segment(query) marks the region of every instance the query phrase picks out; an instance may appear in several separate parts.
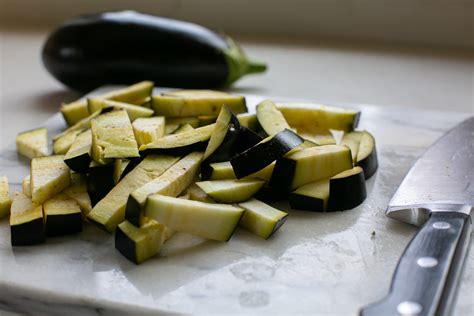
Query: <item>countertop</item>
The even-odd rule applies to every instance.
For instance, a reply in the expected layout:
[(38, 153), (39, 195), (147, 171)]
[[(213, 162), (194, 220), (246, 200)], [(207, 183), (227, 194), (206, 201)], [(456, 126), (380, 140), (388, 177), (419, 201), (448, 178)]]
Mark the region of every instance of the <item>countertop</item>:
[[(0, 309), (24, 313), (33, 311), (40, 315), (64, 314), (79, 315), (116, 314), (117, 310), (149, 314), (158, 310), (165, 313), (229, 314), (291, 314), (356, 315), (358, 308), (382, 297), (388, 290), (390, 279), (399, 256), (417, 228), (399, 223), (385, 217), (383, 211), (391, 195), (412, 163), (421, 152), (447, 129), (474, 111), (473, 92), (473, 59), (469, 53), (420, 49), (405, 49), (336, 43), (309, 43), (278, 40), (243, 38), (243, 44), (249, 54), (268, 62), (271, 70), (263, 76), (249, 77), (239, 82), (232, 90), (238, 93), (316, 100), (333, 104), (341, 101), (362, 109), (361, 127), (373, 132), (378, 142), (380, 170), (368, 183), (369, 198), (358, 208), (344, 213), (321, 214), (293, 211), (283, 229), (269, 241), (259, 240), (240, 230), (227, 245), (207, 242), (184, 235), (173, 238), (161, 255), (140, 266), (133, 265), (114, 251), (111, 236), (92, 226), (87, 226), (79, 238), (64, 237), (49, 241), (44, 245), (16, 250), (10, 249), (7, 223), (0, 223)], [(44, 38), (44, 31), (26, 31), (2, 30), (0, 34), (0, 120), (1, 146), (12, 142), (17, 132), (37, 126), (55, 113), (61, 101), (74, 99), (79, 95), (63, 88), (45, 73), (39, 61), (39, 48)], [(473, 302), (474, 254), (472, 249), (467, 260), (455, 315), (473, 315)], [(13, 147), (0, 156), (0, 173), (5, 173), (17, 184), (26, 173), (26, 164), (17, 162)]]

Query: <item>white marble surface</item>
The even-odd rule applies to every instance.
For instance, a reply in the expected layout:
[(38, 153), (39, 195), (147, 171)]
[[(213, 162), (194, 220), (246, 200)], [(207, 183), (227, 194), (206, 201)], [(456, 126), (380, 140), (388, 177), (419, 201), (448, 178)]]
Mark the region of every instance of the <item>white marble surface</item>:
[[(137, 267), (115, 251), (112, 236), (94, 226), (86, 225), (83, 233), (73, 236), (48, 239), (45, 244), (12, 249), (7, 221), (0, 222), (0, 310), (38, 315), (167, 314), (171, 313), (277, 315), (309, 314), (326, 315), (355, 315), (362, 306), (383, 297), (388, 290), (391, 277), (398, 259), (417, 228), (385, 218), (384, 211), (389, 199), (411, 164), (422, 151), (445, 131), (466, 117), (466, 113), (442, 112), (362, 105), (351, 105), (362, 110), (361, 128), (370, 130), (376, 136), (379, 153), (380, 169), (368, 183), (368, 198), (361, 206), (346, 212), (322, 214), (290, 210), (289, 219), (277, 234), (266, 241), (239, 229), (228, 243), (212, 242), (179, 233), (164, 246), (160, 255)], [(454, 315), (472, 315), (474, 311), (474, 254), (472, 250), (467, 260)], [(18, 159), (14, 149), (6, 147), (0, 154), (0, 174), (7, 174), (18, 190), (21, 179), (27, 174), (26, 162)], [(54, 129), (62, 124), (58, 116), (49, 121), (48, 127)], [(262, 98), (253, 96), (248, 99), (251, 106)]]

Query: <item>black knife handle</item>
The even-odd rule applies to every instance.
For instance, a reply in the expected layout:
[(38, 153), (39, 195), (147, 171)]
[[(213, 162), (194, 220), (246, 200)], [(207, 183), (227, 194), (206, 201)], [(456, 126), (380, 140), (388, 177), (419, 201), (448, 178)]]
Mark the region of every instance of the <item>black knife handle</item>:
[(360, 312), (361, 316), (392, 316), (408, 315), (413, 316), (450, 315), (451, 310), (463, 264), (467, 253), (471, 231), (471, 220), (470, 215), (458, 212), (438, 212), (433, 212), (428, 220), (417, 233), (408, 245), (398, 263), (391, 285), (389, 294), (382, 300), (364, 308)]

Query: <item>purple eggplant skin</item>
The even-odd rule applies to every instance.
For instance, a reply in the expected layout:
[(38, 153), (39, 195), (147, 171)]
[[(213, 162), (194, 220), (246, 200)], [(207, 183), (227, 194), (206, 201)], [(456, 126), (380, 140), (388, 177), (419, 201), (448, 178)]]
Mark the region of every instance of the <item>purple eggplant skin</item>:
[(342, 178), (330, 179), (330, 189), (328, 203), (328, 211), (342, 211), (352, 209), (361, 204), (367, 198), (367, 193), (364, 172), (362, 169), (359, 173), (353, 174), (347, 177)]
[(304, 140), (298, 135), (289, 129), (284, 129), (284, 130), (274, 135), (271, 139), (264, 142), (262, 141), (239, 154), (230, 160), (232, 166), (235, 174), (238, 179), (247, 176), (260, 170), (272, 163), (274, 161), (281, 158), (292, 149), (303, 143)]
[(238, 119), (232, 112), (231, 115), (226, 134), (222, 142), (218, 148), (202, 163), (207, 164), (215, 162), (220, 162), (227, 161), (234, 157), (235, 153), (234, 147), (239, 138), (241, 129), (240, 123)]
[(91, 14), (74, 18), (59, 26), (48, 38), (43, 48), (42, 55), (43, 64), (54, 77), (65, 85), (77, 90), (87, 91), (105, 84), (130, 84), (144, 80), (152, 80), (159, 86), (190, 88), (211, 88), (227, 86), (245, 74), (261, 72), (267, 70), (264, 64), (248, 60), (244, 53), (231, 38), (217, 33), (199, 25), (187, 22), (130, 11)]
[(234, 151), (235, 149), (236, 154), (239, 154), (260, 142), (263, 138), (262, 136), (256, 133), (250, 129), (244, 126), (240, 126), (240, 133), (238, 138), (236, 141)]
[(90, 168), (88, 173), (86, 182), (87, 184), (87, 190), (90, 197), (92, 206), (94, 206), (112, 190), (115, 185), (113, 178), (114, 168), (113, 164), (97, 166)]

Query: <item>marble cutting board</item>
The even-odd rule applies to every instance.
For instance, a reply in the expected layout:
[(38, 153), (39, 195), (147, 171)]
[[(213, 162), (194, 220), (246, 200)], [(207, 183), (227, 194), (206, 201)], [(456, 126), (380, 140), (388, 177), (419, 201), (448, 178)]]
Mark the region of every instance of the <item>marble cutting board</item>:
[[(0, 315), (2, 310), (39, 315), (56, 315), (181, 314), (185, 313), (204, 314), (289, 315), (294, 314), (329, 315), (356, 315), (362, 306), (383, 297), (388, 290), (391, 277), (399, 257), (415, 232), (415, 227), (388, 219), (384, 215), (385, 208), (392, 194), (415, 159), (435, 140), (451, 127), (467, 117), (468, 113), (438, 112), (366, 105), (342, 104), (362, 111), (360, 128), (370, 130), (376, 137), (380, 164), (379, 171), (367, 182), (368, 197), (362, 205), (350, 211), (326, 214), (289, 210), (289, 219), (279, 232), (266, 241), (239, 229), (228, 243), (209, 241), (179, 233), (165, 245), (158, 256), (138, 266), (128, 261), (114, 249), (113, 236), (94, 226), (85, 224), (82, 234), (49, 239), (42, 245), (12, 248), (10, 244), (10, 233), (7, 219), (0, 222)], [(0, 175), (7, 175), (12, 183), (12, 191), (21, 190), (21, 179), (28, 174), (28, 161), (18, 156), (13, 145), (0, 151)], [(465, 267), (454, 315), (474, 315), (474, 252), (470, 251)], [(61, 116), (57, 114), (45, 123), (52, 136), (66, 126)], [(264, 97), (248, 95), (247, 100), (251, 113)], [(93, 93), (98, 94), (111, 88), (103, 88)], [(284, 98), (271, 97), (276, 101), (288, 101)], [(287, 204), (283, 203), (279, 207), (289, 209)]]

